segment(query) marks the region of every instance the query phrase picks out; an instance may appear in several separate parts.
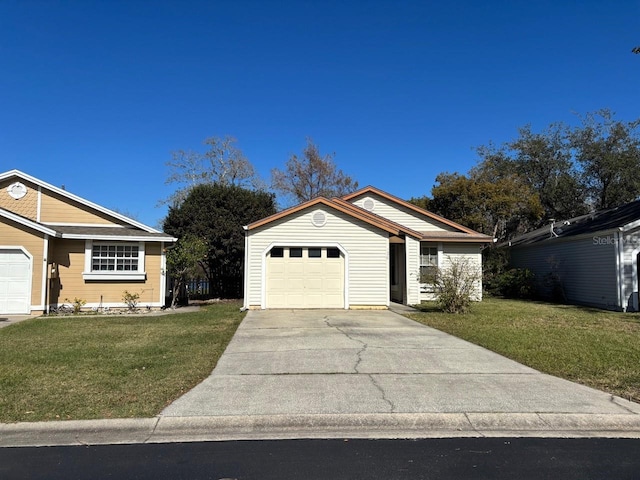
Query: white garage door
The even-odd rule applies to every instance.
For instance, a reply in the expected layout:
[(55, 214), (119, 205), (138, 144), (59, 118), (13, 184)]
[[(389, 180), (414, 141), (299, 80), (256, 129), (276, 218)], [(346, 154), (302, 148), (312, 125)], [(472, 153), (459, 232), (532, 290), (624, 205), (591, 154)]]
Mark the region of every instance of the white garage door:
[(30, 302), (31, 262), (28, 256), (22, 251), (18, 249), (0, 249), (0, 314), (25, 314), (30, 312)]
[(267, 253), (266, 264), (266, 308), (344, 308), (344, 258), (339, 249), (331, 247), (275, 247)]

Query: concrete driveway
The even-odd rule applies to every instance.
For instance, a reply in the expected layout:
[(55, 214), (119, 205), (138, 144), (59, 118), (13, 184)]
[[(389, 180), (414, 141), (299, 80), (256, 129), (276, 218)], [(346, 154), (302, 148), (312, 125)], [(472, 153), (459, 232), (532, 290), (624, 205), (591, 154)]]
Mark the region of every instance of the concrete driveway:
[(0, 315), (0, 328), (4, 327), (39, 316), (40, 315)]
[(609, 394), (541, 373), (482, 348), (412, 321), (390, 311), (326, 310), (267, 310), (249, 312), (210, 377), (162, 411), (164, 417), (338, 414), (511, 413), (631, 415), (638, 421), (640, 406)]

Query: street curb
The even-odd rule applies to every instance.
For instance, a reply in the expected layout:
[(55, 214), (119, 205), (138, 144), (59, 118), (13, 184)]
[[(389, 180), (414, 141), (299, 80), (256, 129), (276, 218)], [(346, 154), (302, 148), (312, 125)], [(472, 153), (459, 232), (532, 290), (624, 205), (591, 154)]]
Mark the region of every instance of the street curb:
[(407, 414), (342, 414), (247, 416), (160, 417), (144, 419), (123, 419), (0, 424), (0, 447), (51, 446), (165, 443), (177, 442), (322, 438), (445, 438), (468, 437), (625, 438), (640, 438), (640, 414), (570, 414), (548, 413), (411, 413)]

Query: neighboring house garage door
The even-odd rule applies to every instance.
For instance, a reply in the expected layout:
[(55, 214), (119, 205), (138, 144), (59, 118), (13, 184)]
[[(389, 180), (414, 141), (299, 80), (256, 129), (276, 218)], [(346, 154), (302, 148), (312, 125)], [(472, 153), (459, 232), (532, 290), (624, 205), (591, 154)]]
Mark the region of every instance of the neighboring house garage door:
[(0, 249), (0, 314), (22, 314), (29, 313), (30, 309), (30, 280), (31, 263), (29, 258), (22, 250), (16, 249)]
[(344, 258), (339, 249), (331, 247), (274, 247), (266, 256), (266, 283), (265, 288), (267, 308), (344, 308)]

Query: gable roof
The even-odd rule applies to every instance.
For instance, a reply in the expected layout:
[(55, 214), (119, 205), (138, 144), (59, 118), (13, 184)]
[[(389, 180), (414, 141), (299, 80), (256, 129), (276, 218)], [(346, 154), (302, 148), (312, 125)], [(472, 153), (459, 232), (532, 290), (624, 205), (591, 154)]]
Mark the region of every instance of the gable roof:
[(362, 196), (368, 193), (372, 193), (380, 196), (390, 201), (428, 218), (447, 225), (467, 234), (486, 236), (469, 228), (429, 211), (421, 208), (417, 206), (372, 186), (367, 186), (357, 191), (342, 197), (344, 200), (349, 201)]
[(417, 210), (422, 214), (462, 230), (458, 232), (420, 232), (383, 217), (351, 203), (349, 199), (359, 196), (354, 194), (339, 198), (328, 199), (324, 197), (318, 197), (252, 223), (244, 227), (247, 230), (252, 230), (314, 206), (321, 205), (331, 208), (383, 230), (393, 235), (405, 234), (420, 240), (433, 241), (489, 243), (494, 240), (490, 237), (479, 233), (412, 205), (373, 187), (368, 187), (358, 192), (373, 191), (392, 200)]
[(421, 240), (427, 241), (466, 242), (493, 243), (493, 238), (478, 232), (446, 218), (429, 211), (421, 208), (413, 204), (372, 186), (367, 186), (357, 191), (342, 197), (342, 199), (349, 202), (368, 193), (372, 193), (422, 216), (427, 218), (444, 224), (457, 230), (456, 232), (436, 231), (419, 232)]
[(53, 237), (66, 239), (97, 240), (140, 241), (175, 242), (177, 239), (161, 232), (149, 232), (135, 228), (103, 226), (69, 226), (47, 225), (37, 222), (5, 209), (0, 208), (0, 219), (4, 218), (12, 221), (31, 229)]
[(324, 197), (316, 197), (316, 198), (302, 203), (252, 223), (244, 227), (248, 231), (268, 224), (311, 207), (321, 205), (335, 210), (374, 226), (395, 235), (400, 235), (400, 228), (381, 218), (374, 218), (370, 213), (365, 210), (350, 204), (348, 206), (344, 203), (328, 199)]
[(500, 246), (519, 246), (588, 234), (615, 231), (626, 231), (640, 226), (640, 199), (620, 206), (601, 210), (588, 214), (572, 218), (568, 220), (554, 222), (505, 242)]
[(56, 234), (55, 230), (38, 222), (32, 220), (10, 211), (0, 208), (0, 218), (4, 218), (12, 221), (24, 226), (48, 235), (55, 236)]
[(126, 216), (106, 208), (82, 198), (27, 174), (16, 169), (0, 173), (0, 181), (16, 177), (24, 180), (55, 193), (56, 194), (81, 204), (89, 208), (117, 219), (146, 232), (153, 233), (161, 233), (158, 230), (137, 221)]

